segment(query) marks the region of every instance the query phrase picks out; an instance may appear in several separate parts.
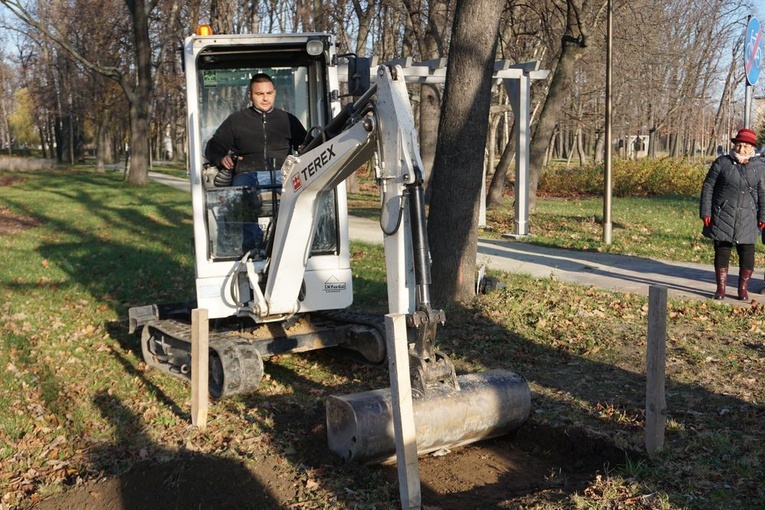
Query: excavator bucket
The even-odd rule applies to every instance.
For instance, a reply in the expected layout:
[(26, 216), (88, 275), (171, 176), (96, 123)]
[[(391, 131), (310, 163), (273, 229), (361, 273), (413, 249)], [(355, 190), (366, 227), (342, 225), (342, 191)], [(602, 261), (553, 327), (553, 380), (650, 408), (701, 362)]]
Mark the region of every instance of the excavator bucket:
[[(413, 403), (418, 455), (460, 446), (506, 434), (520, 427), (530, 414), (531, 396), (527, 381), (520, 375), (510, 371), (498, 369), (485, 372), (457, 376), (459, 389), (444, 385), (434, 387), (424, 394), (413, 396)], [(396, 450), (393, 423), (393, 406), (390, 388), (340, 396), (330, 396), (326, 403), (328, 444), (331, 451), (345, 460), (372, 463), (395, 461)]]

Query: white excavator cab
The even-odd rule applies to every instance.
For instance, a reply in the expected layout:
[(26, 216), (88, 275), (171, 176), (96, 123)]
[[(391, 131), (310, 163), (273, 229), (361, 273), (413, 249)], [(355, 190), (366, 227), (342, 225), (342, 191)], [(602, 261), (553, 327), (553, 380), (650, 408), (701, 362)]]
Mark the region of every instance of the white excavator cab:
[[(284, 35), (238, 35), (192, 36), (185, 41), (183, 61), (186, 73), (190, 173), (193, 202), (197, 306), (207, 309), (210, 318), (252, 315), (247, 304), (253, 300), (252, 279), (243, 278), (242, 264), (251, 264), (250, 275), (258, 275), (262, 286), (283, 185), (281, 168), (273, 168), (257, 173), (257, 186), (216, 186), (217, 168), (204, 158), (206, 144), (223, 121), (231, 114), (250, 106), (247, 93), (251, 76), (257, 73), (266, 73), (272, 78), (277, 92), (275, 106), (295, 115), (309, 131), (325, 125), (340, 110), (337, 58), (333, 36), (326, 34), (288, 34)], [(352, 303), (352, 291), (345, 187), (343, 183), (321, 196), (313, 211), (304, 211), (304, 220), (314, 223), (309, 253), (282, 253), (282, 257), (294, 257), (293, 265), (305, 265), (305, 273), (296, 272), (295, 276), (302, 279), (299, 303), (294, 312), (346, 308)], [(253, 319), (262, 322), (283, 319), (283, 313), (258, 315)]]
[[(130, 331), (140, 331), (143, 356), (147, 365), (185, 379), (190, 379), (190, 315), (193, 308), (206, 309), (210, 320), (210, 394), (216, 399), (257, 390), (262, 375), (264, 358), (277, 354), (340, 346), (356, 350), (373, 363), (385, 358), (382, 320), (346, 311), (353, 301), (345, 178), (374, 155), (373, 135), (360, 124), (353, 129), (342, 126), (329, 144), (327, 127), (341, 111), (335, 44), (332, 35), (314, 33), (273, 35), (211, 35), (187, 37), (183, 47), (183, 62), (186, 79), (188, 138), (196, 277), (196, 299), (192, 302), (140, 305), (129, 310)], [(282, 167), (257, 172), (257, 179), (248, 186), (231, 186), (231, 180), (217, 179), (220, 170), (204, 157), (206, 145), (222, 122), (232, 113), (249, 107), (248, 90), (251, 75), (264, 72), (273, 79), (277, 93), (275, 106), (294, 114), (308, 131), (306, 143), (316, 150), (289, 155)]]

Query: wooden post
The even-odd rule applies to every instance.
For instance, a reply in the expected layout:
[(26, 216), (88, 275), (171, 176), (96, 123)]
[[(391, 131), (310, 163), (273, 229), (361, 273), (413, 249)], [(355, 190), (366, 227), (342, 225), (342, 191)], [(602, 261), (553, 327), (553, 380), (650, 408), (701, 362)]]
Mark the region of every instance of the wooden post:
[(403, 510), (419, 510), (421, 506), (421, 493), (411, 386), (409, 371), (409, 358), (406, 319), (406, 314), (387, 314), (385, 318), (386, 341), (389, 363), (393, 414), (392, 414), (396, 447), (397, 467), (401, 506)]
[(646, 389), (646, 413), (645, 442), (647, 453), (652, 454), (663, 449), (667, 409), (665, 395), (666, 337), (667, 288), (660, 286), (650, 286), (649, 291), (648, 325), (647, 334), (646, 367), (647, 384)]
[(191, 316), (191, 333), (192, 337), (191, 356), (191, 386), (192, 390), (191, 405), (192, 425), (197, 426), (202, 432), (206, 429), (208, 406), (209, 329), (208, 314), (208, 309), (193, 309)]

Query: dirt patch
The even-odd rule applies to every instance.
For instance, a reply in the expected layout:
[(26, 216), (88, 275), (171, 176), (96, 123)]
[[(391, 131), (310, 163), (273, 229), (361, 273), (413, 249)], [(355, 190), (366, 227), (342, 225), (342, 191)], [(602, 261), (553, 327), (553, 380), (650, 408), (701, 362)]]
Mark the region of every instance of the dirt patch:
[(0, 237), (15, 234), (20, 232), (37, 226), (40, 224), (39, 220), (19, 215), (12, 212), (7, 209), (0, 207)]
[[(19, 232), (39, 225), (39, 221), (35, 219), (30, 218), (16, 214), (0, 206), (0, 237), (14, 234)], [(8, 186), (22, 182), (27, 179), (16, 176), (5, 175), (0, 173), (0, 186)]]
[(624, 462), (626, 453), (607, 443), (590, 438), (581, 430), (562, 430), (530, 422), (509, 436), (466, 447), (439, 458), (430, 457), (420, 460), (420, 468), (424, 502), (434, 508), (448, 510), (510, 508), (537, 503), (554, 503), (575, 492), (582, 492), (597, 475), (605, 472), (608, 468)]
[[(127, 473), (120, 477), (105, 478), (82, 485), (59, 496), (39, 503), (35, 508), (45, 510), (125, 510), (147, 508), (158, 509), (197, 508), (222, 509), (260, 509), (283, 508), (278, 500), (291, 500), (296, 492), (289, 480), (279, 476), (279, 466), (268, 459), (261, 459), (256, 469), (239, 462), (206, 455), (186, 454), (173, 461), (160, 464), (145, 462), (137, 465)], [(264, 483), (254, 475), (272, 474)]]
[[(276, 458), (266, 457), (241, 461), (214, 456), (186, 453), (171, 461), (162, 463), (142, 462), (120, 477), (103, 478), (76, 486), (61, 494), (34, 505), (38, 510), (125, 510), (139, 508), (167, 509), (186, 508), (244, 509), (325, 508), (310, 502), (311, 483), (321, 483), (321, 473), (333, 469), (351, 476), (356, 469), (376, 469), (390, 484), (394, 500), (398, 499), (396, 484), (397, 474), (395, 465), (365, 467), (343, 464), (327, 451), (323, 427), (314, 422), (319, 416), (312, 416), (300, 426), (312, 429), (295, 447), (302, 471), (312, 473), (307, 484), (295, 477), (294, 469)], [(600, 473), (624, 461), (625, 453), (607, 442), (590, 438), (581, 430), (561, 430), (531, 421), (511, 435), (457, 449), (446, 456), (420, 458), (419, 466), (424, 507), (429, 510), (448, 510), (516, 508), (520, 505), (555, 504), (573, 492), (581, 492)], [(393, 508), (388, 501), (376, 501), (376, 508)], [(346, 508), (338, 502), (336, 508)]]
[(0, 186), (8, 186), (26, 181), (25, 176), (24, 178), (13, 175), (5, 175), (0, 172)]

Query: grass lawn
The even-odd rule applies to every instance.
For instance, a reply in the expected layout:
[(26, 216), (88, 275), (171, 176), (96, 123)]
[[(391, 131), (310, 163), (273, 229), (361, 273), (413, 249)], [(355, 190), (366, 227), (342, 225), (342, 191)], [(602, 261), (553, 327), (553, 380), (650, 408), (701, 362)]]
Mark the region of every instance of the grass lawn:
[[(258, 393), (213, 403), (206, 432), (189, 427), (189, 387), (179, 380), (145, 368), (137, 338), (127, 333), (127, 309), (132, 305), (194, 298), (191, 210), (187, 194), (153, 183), (141, 189), (124, 184), (118, 171), (101, 174), (83, 168), (0, 173), (0, 440), (0, 510), (22, 508), (99, 480), (122, 475), (144, 462), (175, 461), (193, 453), (211, 461), (232, 463), (269, 489), (275, 508), (392, 509), (399, 505), (396, 482), (375, 466), (343, 466), (316, 455), (324, 397), (388, 385), (385, 367), (350, 362), (330, 352), (277, 356), (266, 361), (266, 375)], [(643, 455), (645, 342), (648, 305), (645, 297), (508, 274), (501, 277), (508, 287), (447, 310), (448, 319), (438, 338), (440, 349), (451, 356), (460, 373), (506, 366), (526, 376), (533, 391), (533, 408), (528, 427), (553, 427), (564, 435), (579, 430), (594, 442), (607, 443), (627, 452), (624, 462), (589, 478), (583, 487), (570, 488), (552, 473), (533, 491), (510, 495), (493, 508), (765, 508), (764, 470), (765, 312), (760, 304), (746, 309), (708, 301), (669, 300), (667, 322), (667, 431), (664, 451), (654, 456)], [(712, 246), (701, 238), (696, 198), (622, 198), (614, 201), (614, 244), (606, 248), (599, 244), (601, 205), (598, 199), (542, 199), (531, 218), (532, 242), (577, 249), (600, 250), (680, 261), (711, 262)], [(352, 244), (357, 307), (379, 309), (386, 298), (381, 247)], [(350, 196), (353, 212), (374, 215), (376, 199), (371, 191)], [(509, 230), (511, 204), (488, 217), (493, 233)], [(175, 488), (188, 473), (176, 470), (161, 481)], [(763, 265), (762, 247), (758, 245), (758, 267)], [(314, 422), (317, 430), (300, 428)]]

